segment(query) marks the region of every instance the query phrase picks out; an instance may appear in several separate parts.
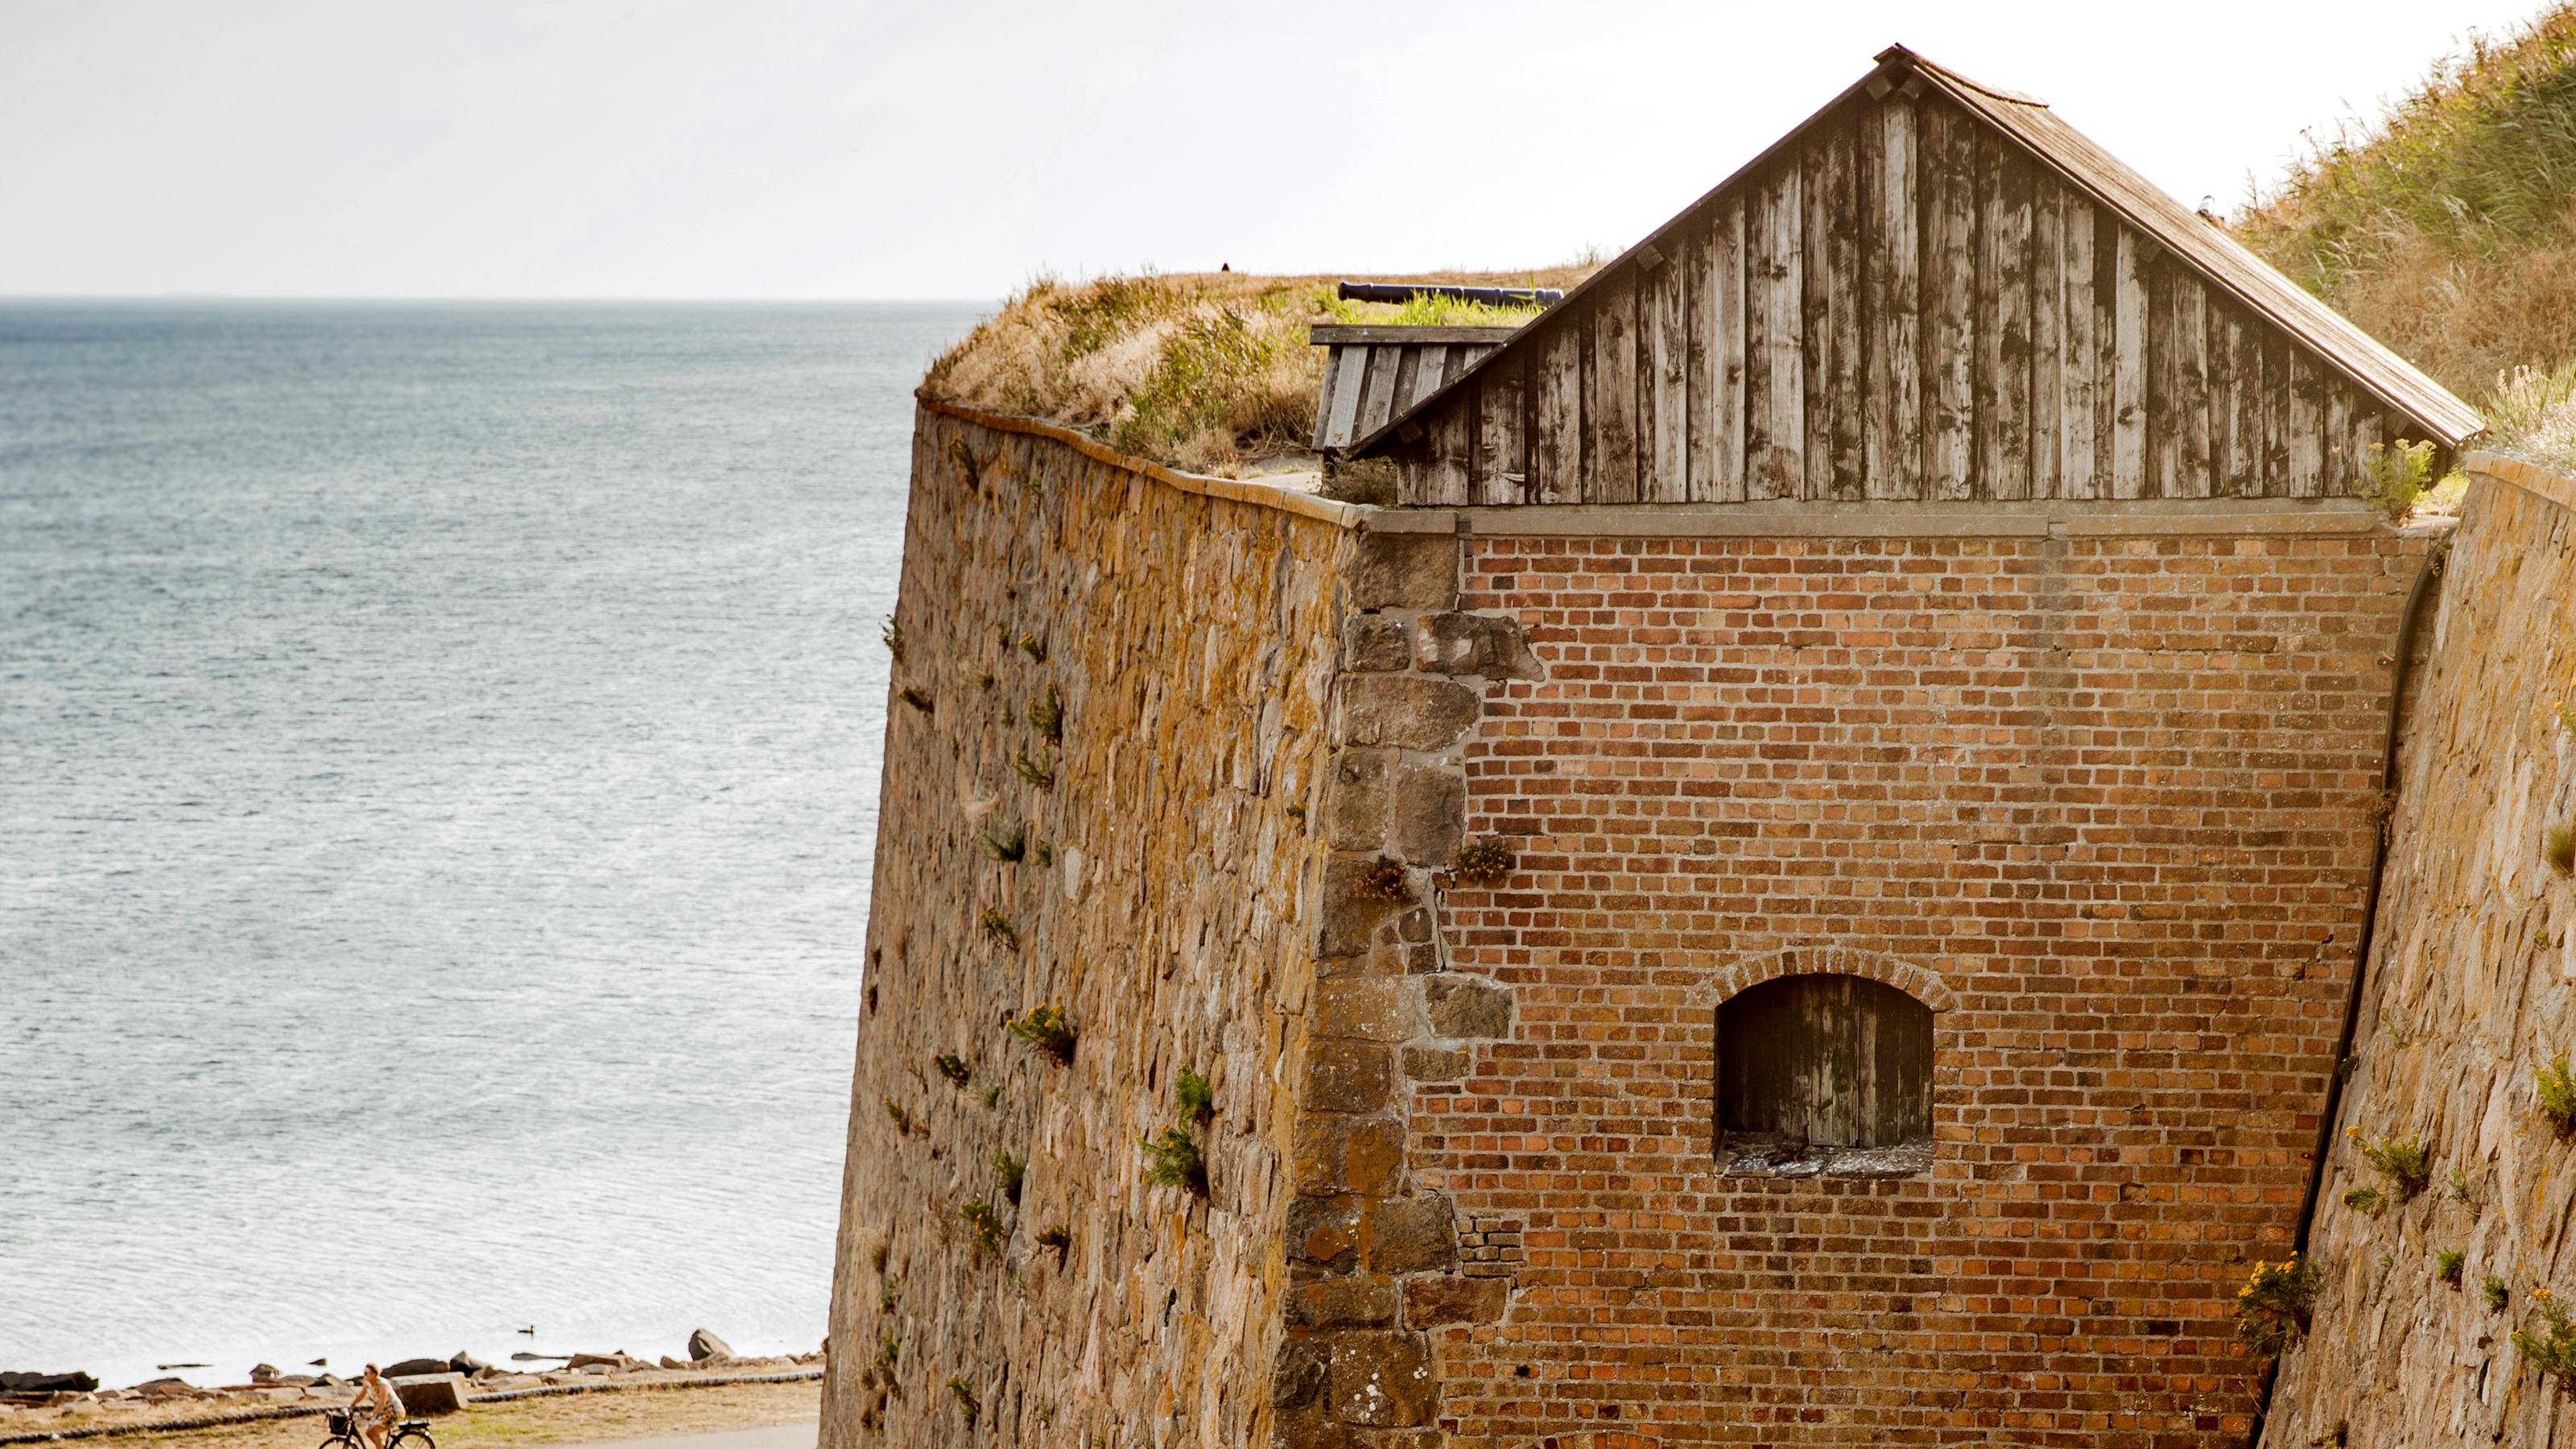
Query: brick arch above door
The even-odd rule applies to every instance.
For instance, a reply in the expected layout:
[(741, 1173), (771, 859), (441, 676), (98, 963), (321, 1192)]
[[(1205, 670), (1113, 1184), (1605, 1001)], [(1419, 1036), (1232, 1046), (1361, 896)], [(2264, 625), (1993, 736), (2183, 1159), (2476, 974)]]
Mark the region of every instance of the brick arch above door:
[(1713, 982), (1712, 1004), (1720, 1004), (1752, 987), (1784, 976), (1833, 974), (1855, 976), (1886, 984), (1920, 1001), (1937, 1015), (1958, 1005), (1957, 995), (1937, 972), (1925, 966), (1890, 955), (1828, 944), (1805, 944), (1753, 955), (1707, 954), (1708, 963), (1719, 966)]

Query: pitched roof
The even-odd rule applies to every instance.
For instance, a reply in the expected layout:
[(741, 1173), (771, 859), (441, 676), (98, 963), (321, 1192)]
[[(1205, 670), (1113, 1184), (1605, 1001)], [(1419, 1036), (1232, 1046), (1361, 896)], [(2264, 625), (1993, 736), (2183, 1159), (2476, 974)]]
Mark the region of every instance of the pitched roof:
[[(2067, 184), (2088, 195), (2221, 290), (2310, 348), (2351, 382), (2394, 410), (2415, 418), (2453, 448), (2485, 428), (2476, 410), (2058, 117), (2043, 101), (1980, 84), (1897, 45), (1878, 54), (1876, 69), (1570, 293), (1556, 307), (1576, 302), (1623, 265), (1695, 218), (1704, 208), (1740, 187), (1774, 157), (1853, 98), (1914, 77), (2019, 143)], [(1350, 447), (1352, 457), (1368, 455), (1497, 361), (1528, 345), (1535, 328), (1524, 327), (1521, 333), (1394, 416)]]

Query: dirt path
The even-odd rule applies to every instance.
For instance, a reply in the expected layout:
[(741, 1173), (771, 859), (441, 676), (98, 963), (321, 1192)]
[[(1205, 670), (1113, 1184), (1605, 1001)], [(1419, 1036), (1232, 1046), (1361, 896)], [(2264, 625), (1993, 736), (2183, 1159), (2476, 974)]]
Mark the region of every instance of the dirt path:
[[(468, 1406), (463, 1412), (429, 1421), (438, 1449), (497, 1449), (544, 1445), (620, 1446), (635, 1449), (639, 1441), (658, 1449), (811, 1449), (819, 1410), (820, 1382), (808, 1380), (782, 1384), (745, 1384), (697, 1389), (642, 1389), (562, 1395)], [(101, 1441), (104, 1449), (315, 1449), (326, 1433), (319, 1417), (267, 1421), (225, 1429), (137, 1435)]]

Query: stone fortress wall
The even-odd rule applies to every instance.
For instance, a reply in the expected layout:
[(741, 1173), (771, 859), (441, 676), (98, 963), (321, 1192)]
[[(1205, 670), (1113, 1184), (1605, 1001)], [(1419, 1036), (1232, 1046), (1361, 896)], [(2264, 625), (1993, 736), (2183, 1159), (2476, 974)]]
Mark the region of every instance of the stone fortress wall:
[[(2560, 1138), (2536, 1102), (2537, 1071), (2576, 1046), (2576, 883), (2544, 859), (2548, 830), (2576, 823), (2576, 734), (2557, 712), (2576, 703), (2576, 484), (2509, 459), (2472, 457), (2472, 488), (2443, 570), (2438, 604), (2404, 728), (2387, 864), (2346, 1092), (2308, 1249), (2322, 1281), (2312, 1335), (2284, 1358), (2262, 1438), (2265, 1446), (2546, 1443), (2567, 1431), (2571, 1402), (2522, 1359), (2509, 1337), (2516, 1328), (2545, 1334), (2538, 1294), (2576, 1294), (2576, 1146)], [(2428, 1184), (2411, 1199), (2370, 1165), (2363, 1150), (2393, 1141), (2426, 1147)], [(2380, 1191), (2383, 1205), (2345, 1206), (2346, 1193)], [(2444, 1252), (2458, 1253), (2456, 1282), (2442, 1276)], [(2491, 1277), (2507, 1297), (2498, 1307), (2485, 1290)]]
[[(2260, 1368), (2230, 1346), (2230, 1300), (2250, 1261), (2288, 1252), (2335, 1056), (2373, 856), (2393, 639), (2440, 529), (2395, 530), (2356, 503), (2273, 500), (1777, 509), (1366, 509), (1152, 469), (1054, 428), (923, 404), (903, 584), (893, 705), (825, 1406), (825, 1444), (1536, 1446), (2242, 1443)], [(1882, 981), (1934, 1013), (1930, 1164), (1867, 1175), (1732, 1172), (1717, 1140), (1714, 1059), (1720, 1004), (1756, 984), (1814, 972)], [(1213, 1083), (1208, 1196), (1145, 1182), (1140, 1139), (1174, 1125), (1182, 1067)], [(1001, 1025), (1041, 1002), (1063, 1002), (1081, 1038), (1062, 1068)], [(2463, 540), (2535, 525), (2482, 483)], [(1029, 723), (1050, 684), (1064, 702), (1060, 741)], [(996, 1152), (1028, 1162), (1017, 1205), (1002, 1194)], [(2385, 1096), (2367, 1059), (2347, 1115)], [(1025, 823), (1017, 862), (978, 845)], [(2294, 1355), (2279, 1403), (2313, 1399)], [(991, 1205), (991, 1242), (961, 1213)]]

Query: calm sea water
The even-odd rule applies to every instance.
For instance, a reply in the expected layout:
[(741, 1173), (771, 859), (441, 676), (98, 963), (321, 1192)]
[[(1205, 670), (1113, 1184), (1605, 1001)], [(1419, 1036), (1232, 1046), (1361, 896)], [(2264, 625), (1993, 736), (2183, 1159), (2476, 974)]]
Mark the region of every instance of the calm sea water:
[(823, 1335), (874, 828), (886, 660), (876, 636), (896, 586), (913, 384), (929, 355), (973, 324), (972, 306), (460, 306), (0, 303), (0, 1369), (91, 1370), (125, 1383), (165, 1362), (208, 1361), (199, 1382), (235, 1380), (253, 1361), (580, 1348), (672, 1353), (701, 1324), (746, 1349), (811, 1349)]

